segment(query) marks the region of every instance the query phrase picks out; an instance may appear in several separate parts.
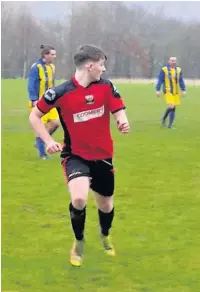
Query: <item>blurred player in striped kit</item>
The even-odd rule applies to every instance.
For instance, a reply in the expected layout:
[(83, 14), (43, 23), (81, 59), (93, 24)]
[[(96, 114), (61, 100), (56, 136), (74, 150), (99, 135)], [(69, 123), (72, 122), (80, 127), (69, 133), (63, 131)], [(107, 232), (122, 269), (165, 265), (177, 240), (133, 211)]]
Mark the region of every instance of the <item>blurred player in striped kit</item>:
[(175, 118), (175, 114), (176, 106), (181, 104), (180, 103), (180, 99), (181, 95), (182, 97), (186, 95), (186, 90), (185, 83), (183, 78), (183, 74), (181, 68), (176, 65), (177, 60), (176, 57), (170, 57), (167, 65), (161, 68), (156, 86), (156, 94), (159, 98), (160, 94), (160, 90), (162, 85), (163, 86), (163, 90), (165, 101), (167, 105), (167, 108), (163, 116), (161, 121), (163, 126), (166, 126), (166, 120), (169, 114), (169, 119), (168, 128), (171, 128)]
[[(53, 62), (56, 57), (56, 51), (53, 46), (47, 45), (41, 45), (40, 50), (41, 48), (41, 58), (36, 61), (32, 66), (29, 73), (28, 80), (28, 84), (29, 106), (29, 110), (32, 111), (36, 104), (39, 100), (49, 88), (53, 88), (55, 85), (55, 66)], [(46, 128), (51, 135), (54, 133), (59, 126), (59, 117), (56, 109), (54, 107), (50, 112), (42, 117), (42, 121), (45, 125)], [(43, 141), (40, 137), (36, 136), (36, 140), (35, 145), (37, 148), (40, 157), (44, 160), (48, 158), (45, 149), (45, 145)]]

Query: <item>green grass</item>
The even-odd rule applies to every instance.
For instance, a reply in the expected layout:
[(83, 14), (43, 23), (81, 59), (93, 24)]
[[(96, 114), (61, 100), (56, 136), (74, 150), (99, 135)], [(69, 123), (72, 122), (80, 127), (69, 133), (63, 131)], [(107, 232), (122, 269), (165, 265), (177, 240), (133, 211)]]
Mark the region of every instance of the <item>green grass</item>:
[[(33, 146), (33, 135), (28, 123), (26, 86), (24, 81), (16, 80), (2, 80), (2, 291), (43, 292), (82, 292), (200, 292), (200, 234), (199, 230), (200, 182), (200, 117), (199, 113), (200, 103), (200, 87), (188, 87), (188, 95), (177, 110), (176, 131), (160, 128), (159, 120), (165, 107), (164, 103), (154, 96), (154, 88), (150, 85), (119, 85), (118, 87), (125, 98), (128, 114), (132, 127), (131, 134), (124, 136), (117, 132), (114, 127), (116, 179), (115, 205), (116, 213), (112, 234), (118, 257), (110, 259), (103, 252), (99, 242), (97, 214), (94, 201), (91, 194), (88, 204), (85, 258), (83, 266), (79, 269), (70, 267), (68, 257), (72, 242), (72, 235), (68, 213), (69, 197), (59, 160), (59, 155), (52, 156), (51, 161), (40, 161)], [(63, 135), (60, 129), (55, 137), (60, 141)]]

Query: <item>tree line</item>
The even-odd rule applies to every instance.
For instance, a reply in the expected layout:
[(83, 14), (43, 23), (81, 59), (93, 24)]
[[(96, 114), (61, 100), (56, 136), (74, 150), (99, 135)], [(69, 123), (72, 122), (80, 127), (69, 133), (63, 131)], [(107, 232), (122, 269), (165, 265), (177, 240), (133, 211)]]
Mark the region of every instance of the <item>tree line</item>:
[(108, 77), (117, 78), (154, 78), (162, 65), (166, 63), (169, 56), (176, 56), (180, 65), (184, 72), (184, 76), (188, 78), (200, 78), (200, 23), (185, 23), (174, 19), (164, 18), (161, 10), (151, 15), (147, 10), (131, 5), (127, 6), (122, 2), (75, 2), (65, 2), (63, 13), (59, 18), (44, 19), (33, 14), (28, 5), (25, 4), (18, 9), (8, 2), (2, 2), (2, 78), (26, 78), (31, 65), (40, 56), (40, 50), (39, 48), (41, 44), (50, 44), (55, 46), (57, 52), (56, 67), (56, 78), (68, 79), (74, 70), (73, 63), (73, 56), (80, 45), (88, 43), (98, 45), (107, 53), (108, 59), (107, 65)]

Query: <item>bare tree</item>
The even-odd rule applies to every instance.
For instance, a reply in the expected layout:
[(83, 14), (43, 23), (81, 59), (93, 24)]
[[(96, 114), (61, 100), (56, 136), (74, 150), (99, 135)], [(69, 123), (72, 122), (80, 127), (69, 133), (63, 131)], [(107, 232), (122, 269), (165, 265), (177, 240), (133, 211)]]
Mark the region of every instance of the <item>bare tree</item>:
[(136, 5), (127, 5), (123, 2), (92, 2), (88, 1), (80, 2), (73, 1), (62, 4), (63, 12), (58, 19), (51, 18), (47, 19), (38, 18), (33, 15), (29, 5), (21, 2), (2, 2), (2, 77), (7, 78), (26, 77), (31, 64), (39, 57), (39, 48), (42, 43), (50, 44), (54, 45), (57, 50), (57, 57), (56, 64), (57, 78), (69, 78), (74, 71), (73, 60), (73, 56), (79, 46), (86, 43), (94, 44), (103, 48), (106, 52), (108, 56), (108, 76), (129, 78), (138, 77), (152, 78), (156, 76), (158, 70), (167, 60), (170, 55), (176, 55), (184, 71), (184, 76), (189, 77), (196, 78), (200, 77), (200, 23), (192, 23), (188, 24), (172, 19), (164, 19), (162, 9), (153, 14), (148, 13), (148, 9), (144, 9), (140, 8)]

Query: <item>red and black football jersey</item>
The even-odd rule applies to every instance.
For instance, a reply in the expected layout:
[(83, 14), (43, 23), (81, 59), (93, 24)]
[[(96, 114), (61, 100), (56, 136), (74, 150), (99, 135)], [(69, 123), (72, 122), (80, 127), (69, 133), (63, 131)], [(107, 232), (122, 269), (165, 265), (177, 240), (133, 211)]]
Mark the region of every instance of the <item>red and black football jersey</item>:
[(126, 108), (119, 93), (117, 90), (109, 80), (100, 79), (99, 81), (91, 83), (87, 88), (80, 85), (73, 76), (71, 80), (63, 83), (53, 89), (47, 90), (43, 97), (37, 104), (38, 109), (45, 114), (55, 107), (57, 109), (64, 132), (64, 145), (61, 157), (65, 157), (71, 154), (77, 155), (88, 160), (99, 160), (113, 157), (113, 143), (110, 131), (110, 113), (114, 113), (122, 109)]

